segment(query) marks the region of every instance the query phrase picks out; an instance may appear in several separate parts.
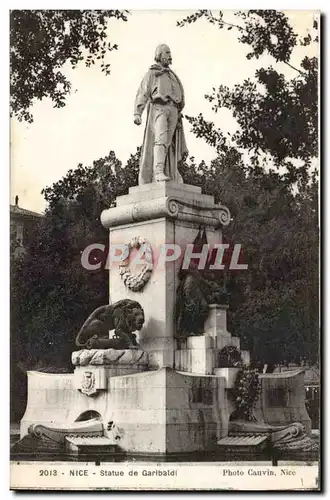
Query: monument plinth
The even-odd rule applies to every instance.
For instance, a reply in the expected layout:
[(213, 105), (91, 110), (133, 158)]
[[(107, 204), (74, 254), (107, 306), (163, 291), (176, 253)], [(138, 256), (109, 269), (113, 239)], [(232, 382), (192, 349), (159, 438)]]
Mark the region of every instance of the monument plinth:
[[(179, 283), (178, 274), (187, 245), (193, 242), (201, 226), (205, 228), (209, 246), (220, 243), (222, 237), (221, 228), (230, 222), (230, 211), (224, 206), (215, 204), (212, 196), (202, 194), (199, 187), (167, 181), (129, 188), (129, 194), (117, 198), (116, 207), (104, 211), (101, 216), (102, 223), (109, 231), (109, 247), (116, 245), (127, 245), (130, 241), (140, 238), (151, 248), (153, 263), (153, 270), (149, 280), (140, 292), (134, 292), (127, 287), (121, 277), (118, 262), (109, 262), (110, 301), (114, 302), (122, 298), (129, 298), (138, 301), (144, 309), (145, 317), (145, 324), (139, 335), (139, 343), (142, 349), (149, 353), (149, 362), (151, 367), (174, 366), (174, 351), (176, 347), (174, 331), (174, 311), (177, 287)], [(170, 257), (171, 252), (177, 252), (181, 248), (181, 255), (174, 255), (175, 259)]]
[[(181, 112), (184, 106), (183, 86), (175, 73), (169, 69), (172, 54), (165, 44), (156, 49), (156, 63), (150, 67), (138, 90), (133, 121), (140, 126), (142, 113), (147, 104), (148, 113), (140, 161), (139, 186), (130, 187), (128, 194), (117, 198), (115, 207), (102, 211), (101, 222), (109, 231), (109, 304), (101, 305), (87, 318), (76, 337), (76, 347), (81, 349), (71, 355), (75, 373), (61, 374), (28, 372), (28, 403), (21, 425), (21, 438), (16, 450), (28, 447), (33, 450), (50, 449), (75, 455), (84, 454), (111, 457), (113, 453), (176, 455), (209, 451), (232, 446), (232, 440), (222, 440), (228, 437), (230, 416), (250, 415), (254, 410), (259, 423), (257, 430), (263, 434), (258, 443), (274, 438), (286, 447), (287, 427), (294, 419), (302, 423), (293, 430), (302, 436), (303, 423), (308, 432), (309, 421), (305, 408), (301, 373), (277, 377), (272, 374), (258, 376), (252, 369), (245, 374), (242, 364), (249, 364), (249, 353), (245, 350), (241, 360), (239, 339), (227, 331), (227, 306), (222, 304), (225, 292), (204, 268), (211, 249), (222, 243), (222, 228), (230, 223), (230, 212), (226, 206), (215, 204), (213, 196), (202, 194), (200, 187), (184, 184), (178, 168), (186, 151)], [(249, 390), (251, 374), (255, 383), (253, 399), (237, 396), (237, 391)], [(227, 378), (220, 369), (219, 352), (227, 362)], [(237, 424), (233, 432), (251, 432), (251, 426)], [(309, 447), (309, 440), (303, 436), (303, 444)], [(234, 381), (242, 374), (237, 388)], [(227, 349), (227, 359), (222, 351)]]

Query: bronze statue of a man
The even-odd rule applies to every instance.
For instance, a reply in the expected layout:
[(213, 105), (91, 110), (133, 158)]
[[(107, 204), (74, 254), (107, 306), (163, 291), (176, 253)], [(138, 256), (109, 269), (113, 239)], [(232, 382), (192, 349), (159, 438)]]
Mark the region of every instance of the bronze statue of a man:
[(136, 96), (134, 114), (134, 123), (140, 126), (142, 113), (147, 105), (147, 119), (141, 155), (139, 177), (139, 185), (154, 182), (172, 180), (179, 183), (183, 182), (177, 166), (183, 155), (187, 150), (182, 123), (181, 112), (184, 106), (184, 92), (182, 84), (177, 76), (169, 67), (172, 62), (171, 52), (167, 45), (159, 45), (156, 50), (155, 57), (156, 64), (152, 64), (141, 83)]

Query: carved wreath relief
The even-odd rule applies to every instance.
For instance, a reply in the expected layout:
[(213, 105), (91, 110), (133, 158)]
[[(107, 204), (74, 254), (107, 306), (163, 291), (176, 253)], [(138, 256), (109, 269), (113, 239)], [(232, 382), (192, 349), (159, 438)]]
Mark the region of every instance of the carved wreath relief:
[(142, 290), (149, 280), (153, 271), (153, 262), (151, 246), (144, 237), (134, 237), (128, 244), (129, 253), (133, 249), (141, 250), (139, 254), (139, 261), (143, 254), (145, 263), (139, 273), (135, 274), (132, 271), (129, 267), (129, 255), (119, 266), (119, 271), (121, 278), (128, 289), (134, 292)]

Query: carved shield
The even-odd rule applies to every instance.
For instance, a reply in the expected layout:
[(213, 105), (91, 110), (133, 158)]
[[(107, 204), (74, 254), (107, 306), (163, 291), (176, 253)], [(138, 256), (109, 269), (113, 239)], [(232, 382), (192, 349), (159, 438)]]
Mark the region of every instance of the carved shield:
[(85, 371), (83, 374), (81, 386), (81, 392), (87, 395), (88, 396), (95, 394), (97, 391), (95, 374), (91, 371)]

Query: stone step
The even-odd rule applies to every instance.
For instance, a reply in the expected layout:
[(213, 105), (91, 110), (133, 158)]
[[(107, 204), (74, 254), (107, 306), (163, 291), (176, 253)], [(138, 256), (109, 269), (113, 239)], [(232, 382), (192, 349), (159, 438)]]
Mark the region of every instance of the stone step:
[(255, 453), (265, 448), (268, 440), (268, 436), (262, 435), (254, 435), (250, 435), (228, 436), (219, 440), (217, 443), (219, 447), (223, 452), (227, 453), (244, 452), (251, 453)]
[(86, 454), (96, 455), (115, 454), (118, 450), (118, 446), (115, 441), (104, 436), (87, 437), (71, 436), (67, 436), (65, 439), (65, 443), (66, 451), (70, 454), (75, 455)]

